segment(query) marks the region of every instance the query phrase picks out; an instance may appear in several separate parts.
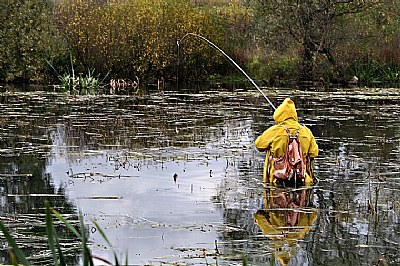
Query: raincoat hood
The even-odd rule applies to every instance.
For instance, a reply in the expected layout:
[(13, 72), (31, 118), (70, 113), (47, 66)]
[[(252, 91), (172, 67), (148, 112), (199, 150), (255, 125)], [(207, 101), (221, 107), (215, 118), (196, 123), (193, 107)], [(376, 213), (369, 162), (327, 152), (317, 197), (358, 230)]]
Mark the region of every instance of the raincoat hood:
[(281, 123), (286, 120), (291, 118), (295, 120), (296, 121), (298, 121), (297, 111), (296, 110), (294, 102), (289, 98), (286, 98), (282, 103), (275, 111), (273, 117), (276, 123)]

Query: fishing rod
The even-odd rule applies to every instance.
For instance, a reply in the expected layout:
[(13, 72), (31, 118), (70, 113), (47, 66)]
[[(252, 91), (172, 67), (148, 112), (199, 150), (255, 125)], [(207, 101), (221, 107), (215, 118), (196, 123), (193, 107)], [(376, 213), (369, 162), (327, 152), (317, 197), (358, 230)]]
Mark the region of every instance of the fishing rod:
[(276, 108), (272, 102), (270, 100), (264, 93), (257, 85), (254, 81), (238, 64), (229, 56), (221, 49), (216, 45), (206, 38), (198, 34), (192, 33), (187, 33), (181, 38), (182, 39), (177, 41), (178, 49), (178, 58), (179, 56), (179, 48), (180, 42), (188, 36), (194, 36), (199, 38), (205, 41), (209, 44), (214, 48), (220, 52), (232, 63), (243, 73), (246, 77), (256, 88), (263, 96), (274, 110), (276, 110)]

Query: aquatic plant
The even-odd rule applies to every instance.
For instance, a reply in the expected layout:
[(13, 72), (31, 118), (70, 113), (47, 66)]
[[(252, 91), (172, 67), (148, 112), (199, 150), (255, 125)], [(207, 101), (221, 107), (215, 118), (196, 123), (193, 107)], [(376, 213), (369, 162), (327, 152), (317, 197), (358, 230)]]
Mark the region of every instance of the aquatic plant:
[(374, 59), (362, 59), (364, 60), (355, 61), (350, 68), (352, 73), (359, 78), (360, 82), (366, 85), (371, 86), (369, 85), (380, 83), (385, 86), (388, 85), (398, 85), (400, 81), (400, 67), (394, 62), (381, 62)]
[(81, 73), (76, 76), (73, 62), (72, 55), (70, 55), (71, 72), (68, 72), (62, 75), (58, 74), (57, 70), (54, 67), (50, 62), (46, 60), (48, 64), (58, 75), (58, 79), (60, 84), (54, 86), (55, 88), (59, 88), (62, 92), (68, 92), (75, 95), (78, 94), (98, 94), (104, 80), (107, 78), (108, 74), (100, 81), (99, 76), (100, 75), (94, 76), (94, 70), (88, 70), (85, 76)]
[(100, 87), (101, 82), (99, 78), (92, 75), (94, 71), (92, 71), (88, 70), (88, 72), (84, 77), (82, 74), (78, 76), (68, 74), (68, 73), (62, 76), (58, 76), (61, 83), (62, 84), (57, 87), (60, 87), (63, 92), (69, 92), (73, 94), (98, 94)]
[[(121, 265), (121, 264), (114, 250), (114, 261), (113, 263), (105, 259), (92, 254), (89, 246), (82, 214), (80, 217), (80, 228), (78, 229), (69, 222), (57, 211), (51, 208), (48, 202), (46, 202), (45, 215), (46, 231), (48, 238), (48, 246), (52, 256), (52, 265), (59, 266), (63, 266), (67, 265), (63, 249), (63, 246), (54, 225), (53, 219), (56, 219), (64, 224), (67, 229), (76, 237), (80, 240), (82, 255), (83, 266), (94, 265), (93, 260), (95, 259), (100, 261), (105, 265)], [(26, 266), (31, 264), (22, 250), (18, 246), (16, 242), (1, 220), (0, 223), (0, 230), (3, 234), (10, 248), (10, 259), (13, 265), (18, 265), (18, 262)], [(111, 248), (112, 246), (101, 227), (93, 220), (95, 227), (106, 242)], [(128, 265), (128, 257), (126, 257), (125, 265)]]
[(400, 66), (383, 66), (380, 72), (380, 80), (384, 81), (383, 82), (391, 84), (395, 84), (400, 82)]

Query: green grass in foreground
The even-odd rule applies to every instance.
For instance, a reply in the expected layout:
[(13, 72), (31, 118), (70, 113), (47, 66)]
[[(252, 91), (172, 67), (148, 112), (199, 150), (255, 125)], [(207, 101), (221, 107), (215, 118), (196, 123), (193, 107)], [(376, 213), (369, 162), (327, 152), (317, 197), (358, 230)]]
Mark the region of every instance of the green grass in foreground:
[[(71, 232), (79, 239), (82, 246), (81, 248), (83, 264), (84, 266), (89, 265), (94, 265), (93, 259), (101, 260), (106, 265), (128, 265), (128, 257), (126, 257), (125, 264), (121, 264), (114, 251), (114, 262), (111, 262), (102, 258), (92, 255), (88, 244), (82, 215), (80, 215), (80, 229), (78, 230), (71, 224), (58, 212), (50, 207), (49, 203), (46, 201), (46, 214), (45, 219), (46, 227), (46, 231), (48, 238), (48, 246), (52, 255), (52, 265), (59, 266), (67, 265), (60, 240), (54, 226), (53, 219), (57, 219), (63, 223), (70, 232)], [(24, 253), (19, 247), (1, 220), (0, 222), (0, 229), (8, 243), (10, 250), (10, 260), (13, 265), (31, 265)], [(94, 225), (108, 245), (113, 247), (103, 231), (97, 223), (93, 221)]]

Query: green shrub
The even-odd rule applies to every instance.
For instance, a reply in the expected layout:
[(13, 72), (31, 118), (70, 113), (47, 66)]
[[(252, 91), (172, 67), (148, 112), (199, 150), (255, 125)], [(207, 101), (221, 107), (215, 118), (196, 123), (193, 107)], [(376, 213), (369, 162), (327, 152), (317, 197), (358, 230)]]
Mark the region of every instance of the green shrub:
[(374, 59), (364, 59), (362, 60), (354, 61), (349, 69), (353, 75), (357, 76), (362, 84), (369, 86), (375, 86), (379, 84), (379, 86), (398, 86), (400, 83), (400, 66), (399, 66), (393, 62), (379, 62)]
[(23, 82), (28, 81), (39, 82), (43, 81), (44, 77), (45, 59), (54, 57), (57, 54), (61, 53), (64, 47), (56, 29), (52, 22), (51, 15), (51, 6), (49, 1), (43, 0), (33, 0), (29, 1), (17, 0), (8, 0), (6, 1), (0, 1), (0, 38), (2, 41), (0, 43), (0, 80), (5, 81), (18, 81)]
[(253, 77), (257, 79), (261, 79), (267, 82), (271, 85), (283, 85), (296, 79), (299, 69), (299, 58), (294, 57), (280, 56), (276, 55), (268, 58), (262, 58), (255, 56), (251, 62), (245, 66), (246, 68)]

